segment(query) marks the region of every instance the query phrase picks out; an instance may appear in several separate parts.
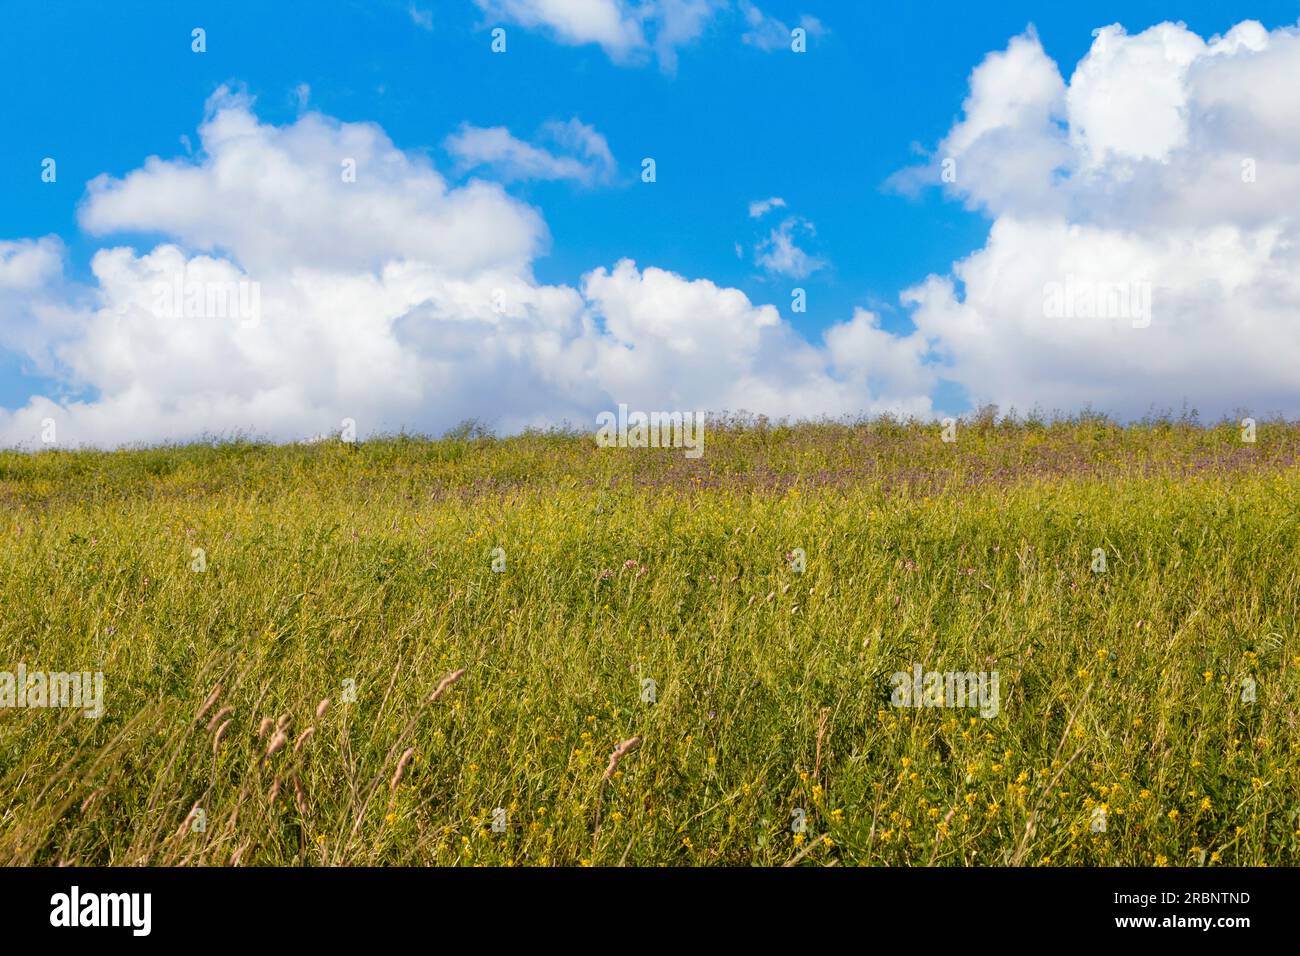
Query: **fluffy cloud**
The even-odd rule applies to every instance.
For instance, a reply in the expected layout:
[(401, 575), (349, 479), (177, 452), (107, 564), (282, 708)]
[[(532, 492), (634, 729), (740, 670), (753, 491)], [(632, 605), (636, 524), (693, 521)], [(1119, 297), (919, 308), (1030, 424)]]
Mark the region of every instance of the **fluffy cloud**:
[(161, 232), (196, 250), (227, 253), (247, 270), (284, 272), (294, 268), (378, 268), (395, 259), (418, 260), (459, 275), (525, 268), (546, 241), (546, 227), (534, 210), (510, 198), (498, 185), (477, 181), (453, 190), (425, 159), (398, 151), (377, 126), (363, 123), (343, 124), (314, 112), (283, 128), (259, 124), (244, 96), (222, 89), (209, 101), (207, 118), (200, 129), (203, 161), (147, 159), (143, 167), (118, 180), (103, 175), (91, 181), (79, 217), (82, 227), (96, 237), (122, 231)]
[(556, 154), (543, 147), (519, 140), (503, 127), (484, 128), (464, 125), (446, 141), (445, 147), (457, 160), (462, 170), (486, 166), (499, 178), (507, 181), (532, 179), (553, 180), (573, 180), (586, 185), (609, 182), (615, 175), (616, 163), (605, 138), (592, 127), (575, 118), (565, 122), (551, 122), (542, 127), (541, 136), (568, 154)]
[(769, 232), (768, 236), (757, 245), (755, 252), (755, 261), (767, 273), (801, 280), (826, 266), (823, 260), (806, 252), (797, 245), (796, 231), (813, 237), (816, 233), (813, 224), (797, 216), (788, 217)]
[(44, 287), (62, 271), (62, 244), (57, 238), (49, 237), (38, 240), (0, 241), (0, 293), (30, 291)]
[(54, 370), (56, 361), (51, 344), (75, 326), (72, 303), (62, 281), (65, 251), (62, 241), (52, 236), (36, 240), (0, 241), (0, 347), (23, 354), (40, 371), (48, 373)]
[(1295, 211), (1300, 200), (1300, 86), (1300, 34), (1245, 22), (1223, 36), (1204, 41), (1180, 25), (1162, 24), (1130, 37), (1119, 25), (1097, 30), (1092, 48), (1066, 83), (1031, 31), (975, 69), (963, 116), (939, 145), (931, 167), (906, 172), (896, 183), (929, 179), (994, 219), (986, 246), (954, 265), (952, 277), (934, 276), (904, 294), (917, 328), (943, 362), (942, 375), (964, 386), (974, 402), (1065, 410), (1088, 404), (1125, 416), (1189, 404), (1213, 416), (1235, 411), (1300, 413), (1300, 372), (1293, 361), (1300, 343), (1300, 248)]
[(560, 42), (576, 45), (593, 43), (601, 45), (611, 57), (618, 60), (626, 59), (633, 51), (642, 49), (647, 45), (641, 19), (633, 8), (622, 0), (474, 0), (488, 16), (516, 23), (527, 28), (545, 28)]
[(678, 49), (701, 36), (711, 18), (726, 5), (726, 0), (643, 0), (635, 3), (630, 0), (474, 0), (490, 18), (532, 29), (542, 29), (559, 42), (572, 45), (598, 44), (617, 63), (641, 63), (653, 52), (665, 70), (671, 72), (676, 66)]
[[(311, 112), (282, 127), (259, 122), (248, 99), (223, 89), (210, 101), (193, 158), (151, 159), (122, 177), (91, 181), (79, 213), (83, 230), (105, 239), (86, 285), (65, 277), (63, 244), (53, 237), (0, 242), (0, 342), (58, 383), (59, 391), (0, 414), (0, 444), (36, 444), (42, 418), (54, 417), (64, 444), (171, 440), (242, 430), (286, 440), (320, 434), (353, 417), (360, 433), (405, 428), (437, 432), (472, 416), (505, 431), (567, 420), (582, 424), (622, 402), (650, 409), (746, 409), (778, 416), (899, 412), (926, 415), (942, 379), (963, 387), (973, 402), (1071, 411), (1087, 404), (1126, 416), (1192, 403), (1204, 414), (1300, 412), (1300, 87), (1300, 31), (1244, 23), (1208, 41), (1167, 23), (1133, 36), (1106, 26), (1067, 81), (1030, 32), (975, 68), (961, 117), (939, 144), (932, 164), (895, 180), (934, 183), (992, 220), (985, 246), (902, 293), (914, 327), (903, 333), (886, 330), (876, 314), (861, 309), (811, 342), (769, 306), (710, 281), (626, 261), (596, 267), (572, 286), (539, 284), (532, 267), (550, 241), (540, 213), (493, 182), (449, 183), (426, 157), (401, 150), (374, 124), (340, 122)], [(546, 171), (566, 156), (600, 164), (586, 127), (570, 125), (546, 160), (516, 148), (474, 155), (504, 176), (503, 164)], [(814, 266), (793, 241), (801, 221), (787, 218), (757, 250), (771, 271), (793, 276)], [(145, 251), (107, 242), (120, 233), (162, 237)]]
[[(742, 42), (764, 51), (784, 50), (789, 48), (792, 42), (791, 29), (783, 22), (775, 17), (765, 13), (749, 0), (740, 0), (740, 10), (746, 24), (746, 29), (742, 36)], [(818, 18), (808, 15), (803, 15), (798, 24), (809, 37), (819, 37), (827, 31)]]
[(772, 197), (767, 199), (752, 201), (749, 205), (749, 216), (752, 218), (760, 218), (765, 215), (774, 208), (782, 208), (786, 206), (785, 200), (780, 197)]
[(301, 439), (338, 429), (343, 419), (353, 418), (360, 434), (403, 428), (438, 432), (472, 416), (505, 431), (565, 421), (590, 424), (597, 412), (624, 402), (649, 409), (745, 409), (775, 415), (929, 410), (924, 392), (878, 389), (878, 381), (909, 390), (925, 379), (898, 374), (896, 356), (864, 357), (860, 332), (812, 344), (794, 331), (771, 306), (752, 303), (741, 291), (627, 261), (589, 272), (576, 287), (542, 285), (533, 278), (532, 262), (549, 240), (538, 213), (494, 184), (477, 181), (452, 187), (424, 157), (399, 150), (377, 127), (308, 114), (285, 127), (261, 123), (247, 98), (222, 89), (210, 100), (194, 159), (151, 159), (120, 179), (100, 177), (90, 183), (79, 216), (85, 230), (100, 237), (122, 232), (164, 237), (148, 251), (108, 245), (93, 255), (91, 284), (82, 287), (63, 276), (63, 245), (53, 238), (0, 244), (0, 296), (15, 301), (0, 329), (6, 347), (30, 357), (83, 400), (37, 395), (24, 408), (0, 412), (0, 445), (37, 444), (42, 418), (54, 418), (61, 444), (177, 440), (240, 431), (281, 439)]

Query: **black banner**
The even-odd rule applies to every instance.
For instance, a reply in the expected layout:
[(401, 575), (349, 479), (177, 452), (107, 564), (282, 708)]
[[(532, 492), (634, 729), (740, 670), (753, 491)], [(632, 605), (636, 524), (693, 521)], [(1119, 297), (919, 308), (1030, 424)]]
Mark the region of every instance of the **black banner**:
[(0, 913), (7, 939), (15, 942), (34, 936), (111, 938), (127, 944), (204, 942), (312, 943), (371, 942), (393, 933), (434, 932), (443, 923), (456, 934), (487, 931), (495, 943), (516, 933), (521, 941), (607, 939), (632, 931), (671, 934), (681, 925), (693, 925), (692, 938), (724, 940), (746, 933), (799, 935), (813, 925), (902, 939), (967, 940), (1024, 933), (1038, 942), (1134, 936), (1184, 942), (1194, 935), (1229, 943), (1259, 929), (1278, 933), (1293, 922), (1296, 870), (1254, 869), (1034, 869), (606, 869), (523, 870), (503, 869), (48, 869), (0, 870)]

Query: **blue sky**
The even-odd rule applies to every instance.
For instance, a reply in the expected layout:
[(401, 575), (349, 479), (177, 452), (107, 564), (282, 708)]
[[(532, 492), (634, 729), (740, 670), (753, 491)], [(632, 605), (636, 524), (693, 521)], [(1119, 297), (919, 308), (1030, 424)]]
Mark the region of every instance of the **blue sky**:
[[(459, 126), (504, 127), (521, 140), (532, 140), (546, 122), (578, 118), (603, 135), (618, 165), (613, 181), (596, 187), (565, 181), (507, 181), (509, 194), (537, 208), (549, 229), (550, 245), (531, 265), (540, 283), (576, 286), (587, 271), (625, 259), (742, 290), (755, 304), (773, 303), (792, 327), (811, 340), (861, 306), (879, 313), (883, 329), (902, 335), (913, 327), (899, 294), (983, 246), (996, 211), (931, 188), (909, 198), (884, 187), (890, 175), (924, 160), (960, 118), (972, 70), (1032, 24), (1043, 50), (1067, 81), (1100, 26), (1120, 22), (1131, 36), (1169, 19), (1206, 39), (1252, 17), (1269, 30), (1296, 23), (1300, 5), (1289, 3), (1127, 2), (1078, 4), (854, 3), (763, 0), (763, 13), (789, 25), (813, 15), (826, 27), (804, 55), (761, 50), (739, 40), (745, 26), (736, 7), (717, 12), (698, 38), (678, 48), (675, 70), (654, 61), (620, 64), (600, 45), (558, 42), (553, 32), (503, 21), (471, 2), (209, 3), (10, 3), (0, 35), (0, 72), (6, 106), (0, 133), (0, 240), (57, 235), (67, 245), (67, 280), (89, 282), (91, 255), (105, 245), (149, 246), (163, 237), (126, 229), (90, 238), (77, 224), (88, 181), (101, 174), (122, 178), (153, 155), (176, 160), (196, 148), (206, 100), (224, 83), (248, 91), (261, 123), (291, 125), (302, 111), (297, 88), (309, 85), (309, 108), (344, 122), (377, 123), (401, 150), (425, 153), (453, 185), (467, 181), (443, 145)], [(752, 220), (748, 204), (772, 195), (784, 198), (786, 214), (816, 227), (798, 243), (826, 265), (803, 280), (763, 272), (753, 250), (777, 219)], [(11, 347), (0, 354), (0, 404), (13, 410), (35, 394), (95, 395), (94, 383), (55, 380)], [(965, 405), (967, 387), (943, 380), (932, 393), (952, 405)], [(489, 30), (500, 23), (508, 28), (508, 54), (491, 54)], [(797, 284), (808, 289), (808, 313), (791, 314), (789, 289)], [(48, 155), (58, 161), (58, 183), (41, 183), (40, 162)], [(658, 182), (638, 182), (640, 159), (656, 158)], [(207, 31), (207, 53), (190, 52), (190, 30), (199, 25)]]

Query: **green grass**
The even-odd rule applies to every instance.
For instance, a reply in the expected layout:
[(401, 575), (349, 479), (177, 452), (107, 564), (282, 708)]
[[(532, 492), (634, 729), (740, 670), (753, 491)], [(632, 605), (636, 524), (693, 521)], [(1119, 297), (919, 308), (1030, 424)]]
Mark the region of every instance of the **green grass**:
[[(499, 440), (468, 430), (438, 442), (410, 438), (280, 447), (243, 442), (123, 451), (0, 453), (0, 670), (104, 671), (104, 715), (96, 721), (70, 709), (0, 709), (0, 862), (11, 864), (537, 864), (1293, 865), (1300, 847), (1300, 640), (1300, 426), (1265, 422), (1250, 445), (1233, 425), (996, 422), (988, 416), (962, 424), (955, 445), (920, 423), (729, 425), (711, 431), (701, 460), (670, 450), (596, 449), (589, 437), (552, 432)], [(890, 675), (918, 664), (935, 671), (998, 671), (1001, 711), (893, 708)], [(289, 745), (264, 760), (260, 722), (290, 717)], [(643, 741), (601, 785), (612, 748), (634, 735)], [(208, 717), (228, 705), (232, 722), (215, 752)], [(441, 678), (464, 667), (464, 677), (428, 704)], [(201, 721), (194, 716), (216, 684), (222, 696)], [(414, 753), (395, 789), (389, 786), (406, 748)], [(806, 552), (805, 573), (792, 571), (787, 552)], [(491, 830), (496, 807), (506, 810), (505, 833)], [(505, 549), (506, 571), (491, 570), (495, 547)], [(1106, 572), (1091, 570), (1096, 548), (1105, 549)], [(207, 826), (185, 823), (197, 804)], [(1104, 804), (1106, 831), (1089, 826)]]

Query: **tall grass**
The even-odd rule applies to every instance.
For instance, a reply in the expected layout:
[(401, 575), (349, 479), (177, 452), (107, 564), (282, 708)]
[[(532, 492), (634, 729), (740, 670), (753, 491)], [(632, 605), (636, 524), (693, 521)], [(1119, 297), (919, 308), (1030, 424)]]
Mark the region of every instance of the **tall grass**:
[[(244, 441), (127, 451), (0, 453), (0, 670), (104, 671), (105, 714), (96, 721), (70, 709), (0, 709), (0, 861), (10, 864), (839, 864), (1292, 865), (1300, 848), (1297, 692), (1300, 688), (1300, 427), (1266, 422), (1252, 445), (1236, 429), (1156, 421), (1123, 428), (1101, 419), (1006, 423), (989, 417), (961, 424), (956, 444), (917, 422), (716, 426), (699, 461), (672, 450), (597, 449), (589, 436), (552, 432), (499, 440), (471, 430), (440, 441), (411, 438), (279, 447)], [(998, 671), (1001, 710), (894, 708), (890, 676), (918, 664), (928, 671)], [(791, 568), (794, 548), (807, 554), (803, 574)]]

